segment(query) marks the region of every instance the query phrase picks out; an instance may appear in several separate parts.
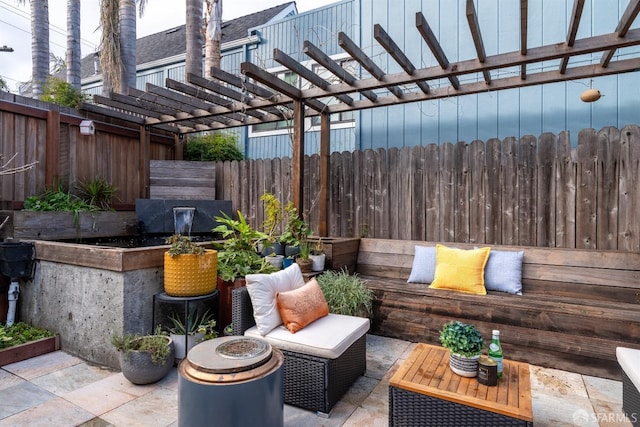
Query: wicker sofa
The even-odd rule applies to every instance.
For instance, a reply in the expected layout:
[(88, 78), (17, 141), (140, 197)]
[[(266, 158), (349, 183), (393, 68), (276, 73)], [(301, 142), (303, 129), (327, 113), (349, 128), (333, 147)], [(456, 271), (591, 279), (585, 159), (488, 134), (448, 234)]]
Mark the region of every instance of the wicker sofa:
[(640, 427), (640, 350), (623, 347), (618, 347), (616, 350), (617, 359), (622, 371), (623, 393), (623, 408), (625, 413), (635, 427)]
[[(284, 399), (285, 403), (315, 412), (322, 416), (328, 417), (334, 405), (366, 370), (366, 334), (368, 323), (365, 329), (357, 321), (351, 325), (359, 328), (358, 338), (337, 357), (333, 358), (320, 355), (309, 346), (308, 351), (296, 341), (286, 342), (286, 336), (300, 336), (304, 333), (314, 332), (308, 327), (294, 334), (278, 330), (263, 337), (275, 347), (279, 348), (285, 356), (284, 369)], [(232, 315), (233, 333), (237, 335), (250, 334), (256, 323), (254, 318), (252, 302), (246, 287), (232, 290)], [(322, 327), (322, 322), (330, 316), (339, 316), (331, 314), (313, 323), (315, 328)]]

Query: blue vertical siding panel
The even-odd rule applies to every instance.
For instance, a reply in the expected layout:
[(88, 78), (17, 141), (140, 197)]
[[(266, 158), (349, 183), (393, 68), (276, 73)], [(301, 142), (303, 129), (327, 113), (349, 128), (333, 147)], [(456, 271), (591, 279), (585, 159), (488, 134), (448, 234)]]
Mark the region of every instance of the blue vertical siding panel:
[[(247, 157), (251, 159), (257, 159), (279, 157), (292, 157), (292, 144), (289, 135), (278, 135), (276, 136), (255, 137), (249, 139), (248, 147), (246, 153)], [(331, 143), (330, 152), (352, 151), (356, 149), (353, 142), (354, 140), (353, 129), (348, 128), (346, 129), (336, 129), (331, 131)], [(307, 132), (305, 135), (305, 154), (310, 155), (319, 154), (320, 136), (320, 132)]]
[[(498, 94), (495, 92), (485, 92), (477, 95), (477, 116), (476, 131), (477, 139), (485, 141), (490, 138), (495, 138), (498, 134), (498, 125), (497, 121), (498, 113)], [(494, 0), (483, 4), (482, 9), (476, 7), (477, 15), (486, 55), (494, 55), (498, 53), (498, 1)], [(477, 56), (475, 53), (475, 48), (472, 43), (470, 47), (474, 52), (473, 57)], [(464, 31), (468, 32), (471, 42), (470, 32), (466, 23), (467, 27)], [(482, 73), (479, 78), (484, 80)]]
[[(360, 23), (360, 38), (361, 42), (360, 46), (362, 50), (380, 66), (383, 70), (387, 70), (386, 63), (381, 62), (383, 57), (379, 54), (381, 49), (377, 44), (373, 36), (374, 27), (373, 12), (373, 0), (361, 0)], [(372, 148), (372, 135), (371, 131), (374, 123), (374, 115), (376, 111), (382, 109), (370, 109), (362, 110), (359, 114), (360, 122), (355, 125), (358, 127), (359, 145), (359, 149), (364, 150)]]

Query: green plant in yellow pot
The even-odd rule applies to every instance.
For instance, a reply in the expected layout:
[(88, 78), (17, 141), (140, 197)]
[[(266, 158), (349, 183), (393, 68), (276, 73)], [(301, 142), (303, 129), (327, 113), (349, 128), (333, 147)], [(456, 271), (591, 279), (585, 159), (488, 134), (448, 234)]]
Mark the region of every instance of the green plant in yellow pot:
[(164, 255), (164, 289), (168, 296), (189, 297), (209, 294), (215, 290), (217, 285), (217, 250), (207, 249), (194, 242), (187, 236), (176, 234), (168, 238), (166, 243), (172, 246)]

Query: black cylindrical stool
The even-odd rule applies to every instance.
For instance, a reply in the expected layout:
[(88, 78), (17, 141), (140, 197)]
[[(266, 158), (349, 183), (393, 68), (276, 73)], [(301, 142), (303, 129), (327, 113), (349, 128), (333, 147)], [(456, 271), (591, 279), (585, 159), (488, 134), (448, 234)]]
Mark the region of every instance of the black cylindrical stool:
[(230, 336), (210, 340), (200, 343), (190, 350), (178, 367), (179, 376), (178, 389), (178, 426), (185, 427), (212, 426), (245, 426), (258, 425), (268, 427), (283, 427), (284, 398), (283, 389), (283, 365), (284, 357), (280, 351), (271, 347), (265, 340), (240, 336)]

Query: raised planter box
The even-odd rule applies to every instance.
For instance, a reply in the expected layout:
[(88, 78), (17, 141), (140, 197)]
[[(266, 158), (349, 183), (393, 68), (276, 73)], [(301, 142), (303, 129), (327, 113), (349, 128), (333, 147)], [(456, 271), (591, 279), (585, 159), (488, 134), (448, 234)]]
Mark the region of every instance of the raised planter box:
[[(325, 269), (338, 271), (345, 267), (346, 267), (351, 274), (355, 273), (359, 248), (360, 238), (328, 237), (323, 237), (322, 240), (323, 246), (323, 250), (326, 255), (325, 265)], [(309, 238), (312, 248), (317, 239), (317, 238)]]
[(60, 343), (59, 336), (55, 334), (55, 336), (44, 338), (34, 341), (14, 346), (0, 350), (0, 366), (3, 366), (55, 351), (60, 350)]
[(7, 223), (0, 229), (2, 238), (11, 237), (22, 240), (43, 240), (82, 239), (104, 237), (136, 235), (139, 231), (136, 213), (132, 211), (114, 211), (80, 212), (77, 217), (71, 212), (21, 211), (0, 211), (0, 218), (9, 217)]

